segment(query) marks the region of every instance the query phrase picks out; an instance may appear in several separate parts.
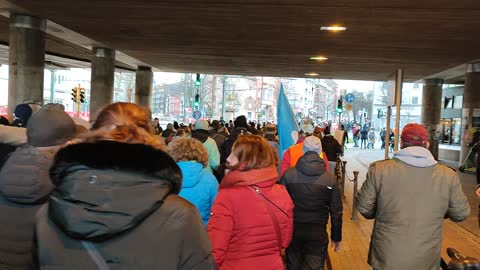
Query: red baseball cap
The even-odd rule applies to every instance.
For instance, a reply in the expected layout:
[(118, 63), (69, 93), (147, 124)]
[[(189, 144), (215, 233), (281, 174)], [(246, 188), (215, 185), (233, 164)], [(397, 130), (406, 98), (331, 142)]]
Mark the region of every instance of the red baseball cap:
[(410, 123), (410, 124), (405, 125), (402, 131), (401, 136), (402, 141), (409, 144), (417, 146), (424, 146), (427, 141), (428, 143), (428, 139), (429, 135), (428, 132), (424, 126), (419, 124), (414, 123)]

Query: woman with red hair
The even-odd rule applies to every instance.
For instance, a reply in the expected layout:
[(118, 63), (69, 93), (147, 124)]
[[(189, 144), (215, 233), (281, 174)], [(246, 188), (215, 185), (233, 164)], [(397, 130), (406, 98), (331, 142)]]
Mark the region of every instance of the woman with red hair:
[(180, 169), (172, 158), (165, 151), (165, 144), (154, 138), (149, 111), (132, 103), (116, 103), (108, 106), (100, 113), (90, 131), (78, 141), (60, 150), (56, 155), (50, 174), (55, 188), (49, 199), (49, 205), (41, 208), (37, 214), (36, 235), (38, 269), (159, 269), (210, 270), (215, 268), (209, 240), (196, 207), (177, 195), (182, 187), (182, 175)]
[(240, 135), (233, 146), (231, 154), (227, 157), (227, 168), (230, 170), (222, 180), (217, 198), (212, 207), (212, 214), (208, 226), (208, 231), (213, 247), (213, 254), (220, 270), (234, 269), (265, 270), (284, 269), (282, 258), (283, 250), (290, 244), (293, 228), (293, 203), (285, 187), (277, 184), (278, 174), (276, 168), (278, 161), (277, 155), (266, 139), (255, 135)]

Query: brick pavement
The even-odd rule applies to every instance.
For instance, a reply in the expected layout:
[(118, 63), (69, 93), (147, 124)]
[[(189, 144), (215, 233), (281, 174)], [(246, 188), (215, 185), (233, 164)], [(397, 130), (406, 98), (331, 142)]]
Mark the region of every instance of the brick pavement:
[[(351, 220), (352, 212), (352, 203), (353, 183), (347, 180), (345, 191), (343, 225), (343, 234), (342, 249), (336, 253), (329, 247), (329, 252), (332, 264), (334, 270), (347, 270), (354, 269), (363, 270), (372, 268), (367, 264), (368, 250), (371, 232), (373, 228), (373, 221), (365, 219), (358, 214), (359, 219), (356, 223)], [(467, 255), (480, 258), (480, 237), (456, 223), (446, 220), (444, 224), (444, 232), (442, 252), (442, 257), (447, 258), (446, 251), (446, 247), (454, 247), (461, 252)], [(359, 189), (364, 181), (368, 166), (373, 160), (383, 159), (383, 153), (379, 150), (362, 150), (350, 148), (346, 150), (345, 160), (347, 161), (347, 175), (353, 179), (353, 171), (357, 170), (360, 172), (359, 177)]]

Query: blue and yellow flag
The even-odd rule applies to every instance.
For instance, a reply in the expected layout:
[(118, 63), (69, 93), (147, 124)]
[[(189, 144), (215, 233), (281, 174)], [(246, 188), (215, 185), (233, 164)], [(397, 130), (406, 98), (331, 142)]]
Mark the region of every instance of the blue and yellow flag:
[(283, 157), (283, 152), (296, 143), (293, 138), (293, 132), (298, 132), (298, 125), (295, 119), (295, 116), (284, 92), (283, 86), (281, 83), (279, 94), (277, 106), (277, 112), (278, 132), (280, 149), (280, 161)]

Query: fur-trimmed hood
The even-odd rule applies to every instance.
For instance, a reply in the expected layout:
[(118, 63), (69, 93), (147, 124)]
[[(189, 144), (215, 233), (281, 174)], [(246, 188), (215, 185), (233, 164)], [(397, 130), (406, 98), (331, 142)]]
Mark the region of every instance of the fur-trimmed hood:
[(56, 187), (50, 198), (49, 211), (49, 217), (68, 235), (77, 239), (102, 240), (110, 238), (139, 224), (161, 206), (165, 197), (172, 193), (177, 194), (181, 188), (182, 182), (182, 177), (180, 169), (174, 161), (167, 153), (142, 144), (129, 144), (110, 141), (101, 141), (94, 143), (83, 143), (71, 145), (58, 152), (50, 172), (51, 178)]

